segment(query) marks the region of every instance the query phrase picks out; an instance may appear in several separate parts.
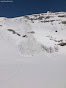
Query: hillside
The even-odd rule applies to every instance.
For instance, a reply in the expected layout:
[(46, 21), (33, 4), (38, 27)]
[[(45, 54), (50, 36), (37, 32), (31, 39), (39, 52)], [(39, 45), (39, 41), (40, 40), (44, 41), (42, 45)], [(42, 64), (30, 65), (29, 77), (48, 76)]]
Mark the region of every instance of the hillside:
[(0, 17), (0, 88), (66, 88), (66, 12), (54, 12), (56, 13), (50, 12), (49, 11), (46, 13), (35, 14), (23, 16), (22, 17), (10, 18)]

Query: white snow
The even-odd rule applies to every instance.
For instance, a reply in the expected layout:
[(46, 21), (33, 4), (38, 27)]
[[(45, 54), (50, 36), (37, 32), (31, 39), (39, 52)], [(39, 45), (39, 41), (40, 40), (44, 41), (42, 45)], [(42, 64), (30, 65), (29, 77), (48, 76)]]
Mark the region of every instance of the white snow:
[[(46, 13), (36, 14), (19, 17), (14, 18), (10, 18), (0, 17), (0, 88), (66, 88), (66, 46), (61, 46), (58, 44), (62, 43), (66, 43), (66, 12), (57, 12), (55, 13), (49, 12)], [(65, 23), (62, 23), (63, 22)]]

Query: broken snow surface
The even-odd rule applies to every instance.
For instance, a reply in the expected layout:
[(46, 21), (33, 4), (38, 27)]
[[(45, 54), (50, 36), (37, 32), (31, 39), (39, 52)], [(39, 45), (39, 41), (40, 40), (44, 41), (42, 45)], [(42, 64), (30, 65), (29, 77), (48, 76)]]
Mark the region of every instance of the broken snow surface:
[(49, 12), (49, 11), (46, 13), (37, 14), (22, 16), (23, 17), (10, 18), (0, 17), (0, 88), (66, 88), (66, 12), (55, 12), (57, 13)]

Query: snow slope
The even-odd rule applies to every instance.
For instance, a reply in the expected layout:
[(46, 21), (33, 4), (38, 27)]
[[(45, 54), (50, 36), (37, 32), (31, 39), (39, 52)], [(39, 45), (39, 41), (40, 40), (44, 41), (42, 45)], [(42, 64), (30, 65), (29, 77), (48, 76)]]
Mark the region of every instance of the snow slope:
[(0, 17), (0, 88), (66, 88), (66, 29), (66, 12), (58, 12), (54, 13), (52, 12), (48, 12), (46, 13), (36, 14), (30, 15), (14, 18), (10, 18)]
[(16, 18), (0, 18), (0, 32), (1, 36), (2, 36), (7, 39), (9, 40), (9, 39), (14, 41), (19, 51), (22, 55), (28, 55), (26, 56), (33, 55), (37, 55), (39, 53), (45, 53), (45, 51), (50, 53), (53, 52), (57, 52), (59, 49), (59, 44), (64, 43), (66, 42), (66, 37), (65, 39), (66, 33), (66, 13), (64, 12), (54, 13), (46, 12), (48, 13), (41, 14), (37, 14), (25, 16)]

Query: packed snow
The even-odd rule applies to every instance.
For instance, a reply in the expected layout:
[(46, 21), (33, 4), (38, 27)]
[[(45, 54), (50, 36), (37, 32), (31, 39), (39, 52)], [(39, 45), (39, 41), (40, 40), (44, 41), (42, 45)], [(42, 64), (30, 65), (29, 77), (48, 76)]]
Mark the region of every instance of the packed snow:
[(0, 17), (0, 88), (66, 88), (66, 12), (54, 12), (56, 13), (50, 12), (49, 11), (46, 13), (36, 14), (28, 15), (20, 17), (10, 18)]

